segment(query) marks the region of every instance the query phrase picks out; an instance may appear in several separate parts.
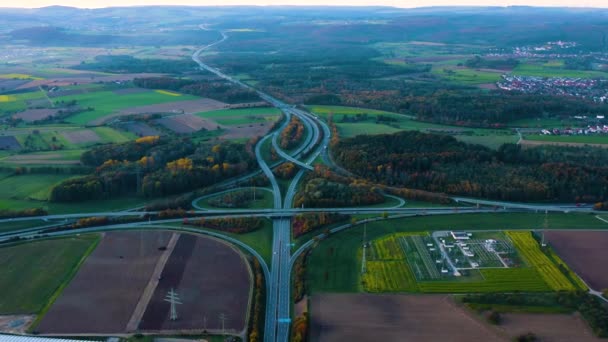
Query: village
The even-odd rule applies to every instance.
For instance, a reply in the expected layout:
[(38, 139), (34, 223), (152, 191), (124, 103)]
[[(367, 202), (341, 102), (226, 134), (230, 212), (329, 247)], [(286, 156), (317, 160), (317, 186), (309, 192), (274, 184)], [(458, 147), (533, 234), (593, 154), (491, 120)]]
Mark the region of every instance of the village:
[(602, 103), (606, 102), (608, 98), (608, 80), (604, 79), (575, 78), (559, 77), (541, 77), (512, 75), (506, 74), (502, 76), (502, 80), (496, 83), (497, 87), (502, 90), (545, 95), (568, 96), (583, 98)]

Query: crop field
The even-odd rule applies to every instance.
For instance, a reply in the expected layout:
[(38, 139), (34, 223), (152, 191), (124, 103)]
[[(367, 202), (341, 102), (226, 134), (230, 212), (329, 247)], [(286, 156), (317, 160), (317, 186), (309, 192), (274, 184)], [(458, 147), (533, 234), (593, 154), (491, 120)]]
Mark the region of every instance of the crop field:
[[(225, 327), (227, 331), (236, 333), (244, 330), (247, 326), (246, 318), (249, 306), (249, 295), (252, 282), (249, 266), (244, 257), (235, 249), (222, 242), (211, 238), (182, 234), (163, 270), (160, 280), (143, 316), (139, 329), (147, 331), (199, 329), (204, 327), (204, 317), (207, 317), (207, 329), (221, 330), (222, 326), (220, 321), (216, 318), (221, 314), (225, 314), (228, 318)], [(183, 304), (179, 306), (180, 319), (175, 321), (169, 319), (170, 304), (164, 300), (167, 292), (173, 288), (177, 291)]]
[[(46, 200), (52, 187), (63, 180), (71, 177), (70, 175), (42, 174), (29, 174), (25, 175), (17, 175), (6, 178), (0, 180), (0, 199), (11, 200), (11, 199), (24, 200)], [(2, 208), (6, 210), (10, 208)]]
[(337, 294), (320, 294), (312, 296), (311, 305), (311, 341), (326, 342), (359, 341), (498, 341), (504, 340), (489, 327), (479, 322), (462, 308), (457, 306), (450, 297), (439, 295), (382, 295), (360, 294), (353, 295)]
[(281, 111), (276, 108), (251, 108), (229, 109), (216, 110), (195, 114), (204, 118), (210, 119), (222, 125), (242, 125), (255, 123), (266, 122), (270, 125), (280, 117)]
[(127, 131), (139, 137), (148, 136), (159, 136), (163, 134), (161, 132), (145, 123), (139, 122), (131, 122), (125, 124), (120, 127), (124, 128)]
[(46, 240), (15, 245), (0, 248), (0, 262), (3, 266), (0, 275), (0, 287), (3, 291), (3, 295), (0, 299), (0, 314), (25, 314), (38, 313), (47, 303), (56, 291), (70, 279), (72, 273), (80, 262), (95, 245), (99, 237), (95, 235), (84, 235), (78, 237), (59, 239)]
[(531, 332), (535, 334), (539, 341), (561, 341), (566, 342), (570, 341), (585, 342), (597, 342), (605, 340), (593, 335), (592, 331), (580, 316), (575, 314), (546, 314), (504, 313), (502, 317), (499, 329), (513, 339), (526, 333)]
[(36, 329), (42, 333), (112, 333), (123, 332), (135, 308), (144, 289), (148, 283), (159, 258), (168, 251), (159, 250), (159, 247), (166, 246), (172, 233), (158, 231), (148, 232), (116, 232), (106, 233), (94, 252), (89, 256), (76, 275), (50, 308)]
[(0, 115), (6, 113), (12, 113), (20, 111), (27, 109), (32, 101), (40, 101), (39, 105), (43, 106), (46, 105), (50, 107), (50, 103), (47, 101), (43, 92), (39, 90), (11, 95), (6, 97), (5, 100), (0, 107)]
[(208, 119), (203, 119), (197, 116), (189, 114), (182, 114), (184, 115), (179, 115), (167, 117), (155, 120), (155, 122), (174, 132), (174, 133), (181, 134), (193, 133), (198, 131), (202, 129), (211, 130), (217, 129), (218, 125), (212, 121)]
[(109, 115), (115, 112), (131, 108), (156, 104), (186, 100), (193, 100), (197, 98), (193, 96), (182, 96), (178, 97), (154, 92), (137, 93), (127, 94), (117, 96), (113, 91), (97, 91), (83, 94), (59, 97), (54, 101), (67, 101), (76, 100), (79, 106), (84, 107), (91, 107), (95, 110), (76, 114), (68, 118), (67, 121), (76, 124), (83, 125)]
[(608, 246), (608, 232), (594, 231), (583, 231), (579, 232), (565, 231), (549, 231), (545, 233), (545, 237), (549, 244), (564, 261), (572, 267), (573, 271), (589, 284), (592, 289), (600, 290), (608, 288), (608, 274), (605, 270), (605, 266), (608, 261), (608, 252), (605, 247)]
[(575, 70), (563, 69), (545, 65), (526, 63), (521, 63), (511, 73), (515, 75), (531, 76), (546, 77), (558, 77), (581, 78), (588, 78), (607, 77), (608, 73), (597, 71)]
[(555, 263), (546, 256), (541, 250), (539, 244), (532, 236), (530, 232), (508, 232), (507, 234), (530, 267), (536, 268), (542, 277), (552, 290), (558, 291), (565, 290), (563, 291), (575, 290), (576, 288), (564, 274), (560, 270)]
[(24, 154), (18, 154), (6, 156), (0, 159), (0, 165), (17, 166), (40, 165), (69, 165), (80, 164), (80, 157), (84, 150), (80, 149), (75, 150), (64, 150), (40, 152), (36, 152)]

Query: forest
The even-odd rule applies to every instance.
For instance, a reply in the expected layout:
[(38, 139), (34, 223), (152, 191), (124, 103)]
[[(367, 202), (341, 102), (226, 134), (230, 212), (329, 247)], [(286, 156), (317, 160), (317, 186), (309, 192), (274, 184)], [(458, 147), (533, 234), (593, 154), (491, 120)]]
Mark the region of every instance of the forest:
[(337, 162), (352, 172), (366, 179), (386, 185), (420, 189), (439, 193), (513, 201), (602, 202), (608, 193), (608, 153), (605, 149), (590, 147), (580, 147), (546, 146), (524, 149), (520, 145), (504, 144), (496, 151), (483, 146), (463, 143), (450, 136), (409, 131), (388, 135), (366, 136), (342, 140), (338, 143), (334, 155)]
[(217, 182), (252, 170), (256, 164), (252, 148), (252, 141), (244, 143), (223, 142), (215, 145), (206, 143), (194, 143), (190, 138), (144, 137), (131, 142), (98, 146), (84, 153), (81, 158), (82, 163), (96, 168), (93, 173), (82, 177), (68, 179), (52, 188), (50, 195), (50, 201), (65, 202), (108, 198), (126, 194), (133, 194), (148, 197), (154, 197), (178, 194), (211, 185)]
[(294, 207), (301, 207), (302, 205), (307, 208), (346, 207), (350, 206), (379, 204), (385, 201), (384, 197), (378, 188), (374, 188), (367, 184), (355, 181), (342, 183), (337, 181), (312, 176), (307, 178), (305, 184), (295, 197)]

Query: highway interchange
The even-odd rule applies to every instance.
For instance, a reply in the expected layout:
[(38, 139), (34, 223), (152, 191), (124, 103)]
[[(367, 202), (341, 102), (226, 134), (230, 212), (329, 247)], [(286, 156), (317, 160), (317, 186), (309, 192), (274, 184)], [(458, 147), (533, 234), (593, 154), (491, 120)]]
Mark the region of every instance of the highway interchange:
[[(565, 212), (591, 212), (592, 208), (573, 205), (558, 205), (524, 204), (482, 200), (458, 197), (452, 198), (457, 202), (470, 203), (472, 207), (434, 208), (402, 208), (401, 205), (390, 208), (328, 208), (324, 209), (292, 208), (298, 185), (305, 173), (313, 169), (312, 162), (320, 156), (326, 165), (333, 165), (327, 151), (331, 132), (326, 124), (310, 113), (300, 110), (233, 78), (202, 62), (199, 56), (202, 52), (228, 39), (225, 33), (221, 31), (221, 40), (201, 48), (193, 54), (192, 58), (201, 68), (235, 84), (256, 91), (260, 97), (284, 113), (284, 119), (281, 126), (261, 139), (256, 145), (255, 154), (261, 171), (270, 181), (273, 198), (273, 209), (261, 209), (206, 210), (195, 205), (194, 215), (223, 217), (244, 216), (259, 216), (268, 217), (273, 220), (273, 236), (271, 265), (267, 265), (263, 258), (251, 247), (233, 238), (215, 232), (203, 232), (195, 228), (173, 226), (168, 228), (162, 224), (181, 222), (181, 219), (158, 220), (146, 222), (123, 224), (48, 233), (43, 236), (60, 236), (99, 231), (156, 228), (172, 229), (186, 232), (211, 235), (241, 246), (260, 261), (266, 280), (266, 309), (264, 338), (265, 342), (288, 341), (291, 315), (290, 276), (296, 258), (314, 243), (312, 238), (292, 254), (291, 227), (291, 217), (300, 213), (311, 212), (333, 212), (347, 214), (387, 214), (393, 217), (423, 215), (441, 215), (459, 213), (474, 213), (504, 211)], [(37, 218), (48, 221), (49, 225), (8, 233), (0, 234), (0, 242), (12, 238), (31, 238), (39, 236), (42, 231), (79, 218), (96, 216), (119, 217), (151, 215), (156, 213), (137, 210), (129, 211), (52, 215)], [(282, 162), (268, 165), (261, 153), (261, 148), (268, 138), (283, 161), (291, 161), (300, 168), (283, 195), (271, 168)], [(304, 124), (307, 134), (300, 146), (294, 151), (283, 151), (277, 142), (278, 135), (288, 124), (292, 116), (298, 117)], [(218, 189), (234, 187), (236, 184), (261, 173), (258, 171), (221, 184)], [(2, 219), (0, 223), (31, 220), (31, 216), (26, 218)], [(345, 224), (330, 231), (334, 233), (349, 228), (352, 224)], [(64, 220), (52, 224), (52, 220)], [(209, 30), (201, 24), (200, 29)], [(367, 219), (359, 223), (370, 221), (376, 219)]]

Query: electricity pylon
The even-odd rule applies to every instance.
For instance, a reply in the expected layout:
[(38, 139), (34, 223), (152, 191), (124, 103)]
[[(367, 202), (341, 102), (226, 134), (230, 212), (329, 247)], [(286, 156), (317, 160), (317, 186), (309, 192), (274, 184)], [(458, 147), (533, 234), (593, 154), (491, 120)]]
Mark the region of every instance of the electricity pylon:
[(176, 305), (178, 304), (182, 304), (177, 293), (175, 292), (173, 288), (171, 288), (171, 289), (166, 296), (164, 300), (165, 301), (170, 303), (171, 304), (170, 315), (170, 320), (174, 321), (178, 319), (178, 317), (176, 309)]

